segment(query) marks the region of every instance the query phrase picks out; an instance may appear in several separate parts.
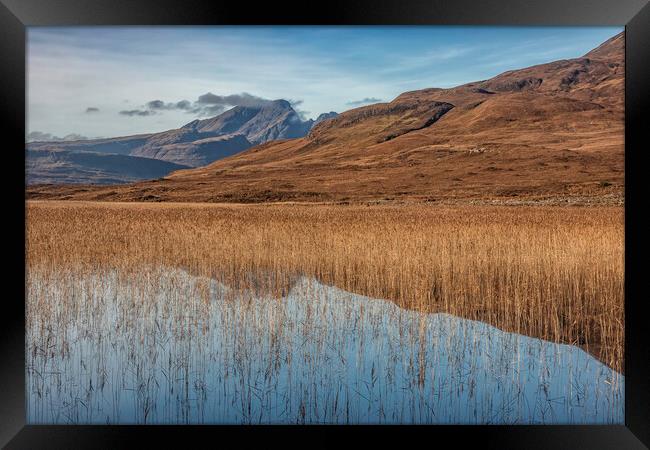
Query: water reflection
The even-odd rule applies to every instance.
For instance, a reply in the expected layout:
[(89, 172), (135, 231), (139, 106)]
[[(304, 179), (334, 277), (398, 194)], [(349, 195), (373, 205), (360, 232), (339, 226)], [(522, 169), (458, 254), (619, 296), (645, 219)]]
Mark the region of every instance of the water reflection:
[(418, 423), (441, 424), (586, 424), (623, 423), (623, 377), (577, 347), (562, 345), (501, 331), (486, 324), (443, 314), (425, 314), (402, 309), (390, 302), (356, 295), (304, 278), (299, 280), (283, 299), (236, 294), (217, 282), (171, 269), (157, 276), (119, 277), (114, 273), (91, 276), (29, 274), (28, 295), (54, 306), (46, 312), (31, 311), (28, 333), (27, 375), (28, 423)]

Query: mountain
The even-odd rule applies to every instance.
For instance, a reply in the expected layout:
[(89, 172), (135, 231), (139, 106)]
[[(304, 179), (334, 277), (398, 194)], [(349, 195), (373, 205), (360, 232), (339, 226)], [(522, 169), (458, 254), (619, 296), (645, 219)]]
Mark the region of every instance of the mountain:
[[(457, 201), (621, 203), (624, 182), (624, 40), (622, 32), (583, 56), (506, 72), (492, 78), (447, 89), (433, 88), (403, 93), (390, 102), (356, 108), (315, 124), (306, 136), (293, 139), (267, 142), (203, 167), (174, 172), (160, 180), (138, 183), (109, 192), (102, 188), (73, 194), (77, 199), (137, 200), (152, 198), (164, 201), (249, 202), (278, 201)], [(70, 194), (66, 187), (30, 190), (33, 198), (55, 198)]]
[(151, 135), (142, 144), (131, 151), (132, 155), (166, 160), (195, 167), (201, 166), (241, 151), (254, 145), (274, 140), (295, 138), (305, 136), (311, 128), (313, 121), (302, 121), (288, 101), (276, 100), (262, 103), (256, 106), (237, 106), (213, 118), (192, 121), (181, 128)]
[(143, 134), (134, 136), (111, 138), (105, 138), (88, 140), (66, 141), (38, 142), (28, 142), (25, 146), (30, 150), (65, 150), (71, 152), (84, 151), (115, 154), (128, 155), (136, 148), (144, 144), (152, 134)]
[(132, 150), (131, 155), (140, 157), (157, 159), (193, 167), (202, 166), (219, 159), (235, 154), (253, 146), (242, 134), (215, 136), (207, 133), (203, 134), (199, 133), (194, 134), (192, 140), (182, 140), (188, 136), (181, 137), (177, 140), (168, 138), (176, 130), (152, 136), (145, 144)]
[(313, 124), (311, 120), (303, 122), (287, 100), (276, 100), (275, 101), (265, 102), (258, 106), (252, 107), (237, 106), (211, 119), (198, 120), (186, 125), (183, 129), (200, 134), (243, 134), (252, 144), (258, 144), (274, 140), (295, 138), (305, 136)]
[(60, 150), (27, 150), (26, 160), (27, 184), (46, 183), (82, 183), (109, 184), (131, 182), (144, 179), (150, 179), (162, 177), (172, 171), (187, 168), (186, 166), (163, 161), (118, 154), (109, 154), (96, 152)]
[[(242, 151), (254, 145), (274, 140), (304, 137), (314, 124), (314, 120), (303, 121), (286, 100), (261, 102), (258, 106), (237, 106), (213, 118), (193, 121), (178, 129), (157, 133), (115, 138), (74, 141), (34, 142), (27, 144), (28, 174), (28, 183), (59, 179), (69, 183), (116, 183), (157, 177), (167, 174), (154, 170), (156, 176), (134, 177), (135, 173), (147, 174), (152, 173), (146, 159), (153, 159), (174, 163), (170, 165), (154, 165), (158, 171), (166, 167), (171, 171), (178, 169), (178, 165), (188, 167), (199, 167)], [(82, 158), (70, 156), (75, 152), (90, 152), (139, 157), (129, 161), (133, 165), (143, 165), (140, 169), (130, 171), (123, 176), (113, 172), (106, 176), (100, 174), (95, 182), (90, 175), (93, 171), (91, 160), (105, 165), (108, 160), (86, 155)], [(51, 169), (51, 158), (43, 156), (57, 150), (57, 158), (67, 161), (58, 167), (54, 178), (50, 177)], [(103, 173), (104, 168), (100, 165), (94, 169), (98, 174)], [(327, 117), (333, 117), (331, 112), (318, 118), (321, 122)], [(82, 160), (83, 164), (77, 168), (76, 162)]]
[(339, 115), (338, 114), (337, 112), (331, 111), (332, 112), (324, 113), (320, 114), (315, 121), (313, 121), (312, 127), (321, 122), (325, 120), (333, 118)]

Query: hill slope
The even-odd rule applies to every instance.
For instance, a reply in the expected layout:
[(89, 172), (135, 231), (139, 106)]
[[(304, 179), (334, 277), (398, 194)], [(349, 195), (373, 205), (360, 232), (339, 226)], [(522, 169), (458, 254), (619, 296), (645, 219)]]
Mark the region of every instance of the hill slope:
[(57, 150), (27, 150), (26, 180), (27, 184), (46, 183), (84, 183), (107, 184), (123, 183), (162, 177), (172, 171), (187, 168), (186, 166), (158, 160), (118, 154), (108, 154), (96, 152)]
[(501, 200), (570, 201), (616, 203), (622, 201), (624, 166), (623, 152), (624, 98), (624, 42), (622, 33), (580, 58), (558, 61), (503, 73), (493, 78), (448, 89), (427, 89), (404, 93), (392, 101), (353, 109), (314, 126), (306, 137), (266, 143), (200, 168), (177, 171), (160, 180), (123, 186), (110, 192), (100, 189), (78, 192), (71, 188), (35, 188), (29, 191), (33, 198), (56, 198), (65, 194), (81, 199), (188, 201), (227, 201), (246, 202), (298, 200), (302, 201), (453, 200)]

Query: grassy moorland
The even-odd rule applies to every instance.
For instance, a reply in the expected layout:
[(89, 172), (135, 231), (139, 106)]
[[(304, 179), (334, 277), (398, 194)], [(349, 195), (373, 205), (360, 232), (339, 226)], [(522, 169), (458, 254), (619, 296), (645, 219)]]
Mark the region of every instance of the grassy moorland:
[[(619, 207), (537, 207), (397, 205), (393, 206), (268, 204), (260, 205), (157, 204), (29, 201), (27, 207), (27, 249), (28, 289), (35, 273), (47, 286), (47, 277), (65, 271), (77, 276), (104, 268), (128, 275), (146, 267), (179, 267), (199, 276), (208, 276), (236, 289), (255, 289), (283, 296), (302, 274), (346, 290), (372, 297), (390, 299), (405, 308), (431, 312), (444, 312), (489, 323), (504, 330), (580, 346), (617, 371), (623, 372), (624, 301), (624, 242), (623, 209)], [(28, 298), (28, 320), (42, 308), (37, 298)]]

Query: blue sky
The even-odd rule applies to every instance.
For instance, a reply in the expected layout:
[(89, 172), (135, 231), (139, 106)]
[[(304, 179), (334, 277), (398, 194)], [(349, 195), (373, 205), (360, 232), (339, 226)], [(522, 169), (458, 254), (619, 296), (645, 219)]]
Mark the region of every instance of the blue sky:
[(107, 137), (159, 131), (176, 128), (196, 118), (208, 117), (237, 104), (263, 99), (287, 99), (306, 119), (331, 110), (339, 112), (371, 102), (390, 101), (402, 92), (430, 87), (448, 87), (492, 77), (504, 71), (556, 60), (581, 56), (623, 29), (610, 27), (374, 27), (214, 27), (33, 27), (28, 30), (27, 57), (28, 83), (28, 132), (35, 136), (66, 136)]

